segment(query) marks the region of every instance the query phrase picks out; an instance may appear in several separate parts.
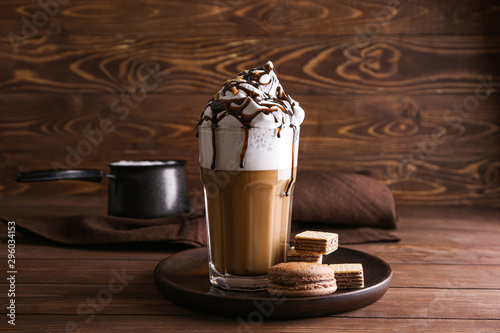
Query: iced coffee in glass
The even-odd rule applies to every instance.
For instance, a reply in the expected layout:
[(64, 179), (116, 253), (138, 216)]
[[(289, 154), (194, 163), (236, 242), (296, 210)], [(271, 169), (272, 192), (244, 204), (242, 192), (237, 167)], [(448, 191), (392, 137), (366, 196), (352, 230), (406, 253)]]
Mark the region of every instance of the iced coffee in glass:
[(283, 89), (278, 80), (272, 62), (263, 66), (242, 72), (234, 79), (226, 81), (221, 89), (207, 105), (198, 122), (197, 131), (199, 146), (201, 173), (204, 190), (208, 232), (209, 268), (210, 280), (213, 285), (229, 290), (261, 290), (267, 287), (266, 275), (269, 267), (286, 260), (290, 230), (293, 192), (295, 181), (299, 140), (299, 127), (304, 118), (304, 110)]

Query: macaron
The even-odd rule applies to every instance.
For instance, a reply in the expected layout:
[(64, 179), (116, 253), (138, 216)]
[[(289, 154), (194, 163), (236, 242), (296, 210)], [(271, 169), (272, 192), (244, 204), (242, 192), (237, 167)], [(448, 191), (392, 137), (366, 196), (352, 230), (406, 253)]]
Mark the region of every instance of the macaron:
[(335, 292), (337, 289), (334, 270), (329, 266), (315, 263), (301, 262), (288, 262), (278, 264), (271, 267), (268, 271), (268, 293), (275, 295), (298, 297), (327, 295)]

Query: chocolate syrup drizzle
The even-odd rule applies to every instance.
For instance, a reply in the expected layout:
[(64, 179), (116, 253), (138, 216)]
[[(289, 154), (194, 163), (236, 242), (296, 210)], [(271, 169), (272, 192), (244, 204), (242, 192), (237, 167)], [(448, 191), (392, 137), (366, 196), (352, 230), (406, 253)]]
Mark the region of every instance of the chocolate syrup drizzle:
[[(245, 87), (245, 83), (259, 89), (259, 85), (268, 85), (277, 84), (275, 77), (271, 76), (271, 81), (266, 84), (260, 83), (260, 79), (263, 75), (268, 74), (274, 69), (268, 62), (266, 65), (250, 70), (246, 70), (238, 74), (237, 78), (225, 82), (221, 92), (215, 95), (213, 99), (209, 101), (207, 105), (212, 110), (212, 116), (206, 115), (203, 112), (198, 120), (196, 137), (198, 134), (198, 127), (205, 121), (211, 121), (213, 154), (211, 166), (211, 169), (215, 169), (216, 165), (217, 152), (216, 137), (217, 128), (220, 127), (219, 122), (227, 116), (232, 116), (240, 122), (244, 131), (244, 140), (240, 154), (240, 159), (239, 164), (240, 168), (244, 168), (244, 162), (247, 149), (252, 120), (261, 113), (267, 115), (271, 114), (274, 118), (276, 124), (280, 121), (276, 113), (281, 112), (287, 115), (291, 118), (293, 115), (293, 107), (295, 103), (279, 84), (276, 89), (276, 98), (264, 92), (264, 98), (254, 91)], [(296, 134), (297, 130), (296, 126), (289, 124), (293, 131), (292, 160), (291, 177), (286, 187), (285, 196), (289, 196), (294, 181), (295, 149)], [(258, 110), (251, 114), (242, 113), (245, 109), (253, 100), (258, 104)], [(285, 117), (281, 117), (282, 121), (277, 130), (277, 137), (280, 138), (280, 132), (284, 128), (286, 119)], [(221, 99), (219, 95), (224, 95), (230, 90), (235, 97), (228, 99)], [(248, 95), (244, 97), (236, 97), (240, 89)], [(284, 102), (288, 102), (289, 106)]]

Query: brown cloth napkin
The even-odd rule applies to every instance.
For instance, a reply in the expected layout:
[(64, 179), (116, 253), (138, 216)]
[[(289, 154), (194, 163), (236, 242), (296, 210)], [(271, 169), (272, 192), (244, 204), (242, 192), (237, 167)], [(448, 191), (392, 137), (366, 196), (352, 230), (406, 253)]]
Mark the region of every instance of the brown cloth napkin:
[[(337, 232), (341, 244), (348, 244), (383, 241), (398, 241), (399, 239), (384, 229), (396, 227), (396, 216), (392, 194), (387, 187), (375, 179), (362, 175), (307, 171), (298, 174), (294, 196), (292, 236), (303, 230), (319, 230)], [(109, 244), (139, 242), (160, 242), (193, 246), (203, 246), (207, 244), (205, 215), (203, 207), (193, 207), (190, 213), (155, 219), (137, 219), (106, 216), (35, 217), (28, 219), (14, 219), (18, 227), (53, 241), (65, 244)]]
[(293, 219), (291, 235), (291, 242), (297, 233), (306, 230), (318, 230), (339, 233), (339, 244), (353, 244), (385, 241), (390, 242), (399, 241), (399, 238), (384, 229), (394, 229), (397, 225), (397, 219), (394, 199), (389, 188), (376, 179), (365, 175), (358, 174), (336, 173), (321, 171), (303, 171), (298, 174), (295, 189), (292, 215)]
[[(109, 216), (74, 216), (52, 217), (36, 217), (28, 219), (13, 219), (18, 227), (58, 243), (75, 245), (82, 244), (112, 244), (142, 242), (161, 242), (169, 244), (180, 244), (197, 247), (206, 245), (206, 221), (203, 209), (193, 209), (190, 214), (185, 214), (153, 219), (138, 219)], [(6, 219), (1, 219), (6, 223)]]
[(390, 189), (375, 178), (358, 174), (336, 173), (321, 171), (303, 171), (297, 177), (293, 206), (293, 219), (299, 221), (312, 221), (351, 227), (363, 226), (390, 229), (395, 228), (397, 219), (395, 211), (395, 203)]

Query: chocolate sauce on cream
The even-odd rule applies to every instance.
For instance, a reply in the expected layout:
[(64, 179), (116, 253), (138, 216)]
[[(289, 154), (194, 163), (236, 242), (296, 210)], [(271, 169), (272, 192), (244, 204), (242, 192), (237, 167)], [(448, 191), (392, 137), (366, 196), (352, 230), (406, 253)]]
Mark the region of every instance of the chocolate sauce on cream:
[[(197, 128), (198, 137), (198, 127), (207, 122), (211, 124), (213, 152), (211, 169), (215, 169), (217, 162), (217, 129), (221, 126), (220, 122), (229, 117), (233, 117), (238, 120), (244, 132), (244, 141), (241, 149), (239, 167), (244, 169), (246, 152), (248, 148), (249, 132), (254, 126), (253, 122), (259, 115), (272, 116), (274, 121), (273, 127), (277, 128), (276, 135), (280, 139), (280, 132), (285, 127), (292, 127), (294, 143), (292, 149), (295, 149), (295, 141), (298, 124), (293, 124), (292, 119), (297, 108), (304, 112), (298, 105), (283, 89), (278, 80), (272, 63), (269, 62), (263, 66), (242, 72), (234, 79), (227, 80), (220, 91), (209, 101), (204, 111), (198, 119)], [(294, 165), (296, 157), (292, 151), (292, 176), (287, 186), (285, 195), (289, 195), (294, 179)]]
[(290, 196), (290, 192), (293, 184), (294, 184), (295, 180), (295, 168), (294, 168), (296, 156), (295, 155), (295, 147), (297, 136), (297, 127), (293, 125), (290, 126), (293, 128), (292, 158), (292, 161), (291, 176), (285, 190), (284, 195), (286, 196)]

